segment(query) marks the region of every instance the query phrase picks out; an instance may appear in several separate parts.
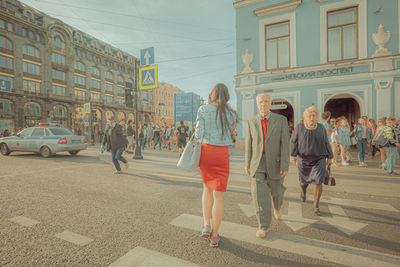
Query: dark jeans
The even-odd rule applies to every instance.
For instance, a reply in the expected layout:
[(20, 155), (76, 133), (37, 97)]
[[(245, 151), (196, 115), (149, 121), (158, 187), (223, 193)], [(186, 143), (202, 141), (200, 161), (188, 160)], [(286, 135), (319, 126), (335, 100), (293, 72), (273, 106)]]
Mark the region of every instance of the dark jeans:
[(139, 138), (139, 146), (141, 147), (142, 151), (143, 151), (145, 147), (146, 139), (144, 138)]
[(162, 149), (162, 144), (161, 137), (154, 137), (154, 150), (156, 147), (158, 143), (160, 150)]
[(111, 149), (111, 151), (112, 161), (117, 171), (121, 171), (121, 168), (119, 162), (120, 161), (124, 162), (122, 163), (127, 163), (127, 160), (122, 156), (123, 150), (124, 152), (124, 147), (120, 147), (120, 148)]
[(372, 156), (374, 157), (377, 151), (379, 151), (379, 148), (374, 145), (371, 144), (373, 143), (370, 144)]
[(366, 149), (368, 144), (367, 139), (363, 138), (364, 139), (359, 140), (356, 145), (358, 150), (358, 161), (360, 162), (364, 162)]

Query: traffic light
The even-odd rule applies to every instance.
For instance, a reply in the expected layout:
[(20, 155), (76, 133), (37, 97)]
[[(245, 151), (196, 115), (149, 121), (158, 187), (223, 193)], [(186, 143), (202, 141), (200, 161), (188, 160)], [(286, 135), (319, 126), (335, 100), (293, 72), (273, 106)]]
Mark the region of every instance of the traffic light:
[(131, 108), (133, 108), (132, 94), (132, 90), (129, 90), (125, 89), (125, 101), (126, 107)]

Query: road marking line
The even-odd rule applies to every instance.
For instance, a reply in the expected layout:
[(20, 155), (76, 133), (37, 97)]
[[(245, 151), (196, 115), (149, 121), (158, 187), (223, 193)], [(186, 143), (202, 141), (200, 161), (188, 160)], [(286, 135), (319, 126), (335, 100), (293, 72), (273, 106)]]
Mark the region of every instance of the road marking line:
[(85, 236), (74, 233), (70, 231), (67, 230), (54, 236), (58, 238), (67, 241), (76, 245), (83, 246), (88, 244), (94, 240), (90, 238)]
[(365, 201), (356, 200), (348, 199), (335, 198), (331, 197), (325, 199), (324, 197), (323, 203), (331, 204), (336, 205), (352, 207), (358, 208), (371, 209), (381, 210), (395, 212), (400, 212), (392, 206), (386, 203), (381, 203)]
[(39, 221), (22, 216), (19, 216), (15, 217), (8, 220), (11, 221), (20, 225), (28, 227), (31, 227), (35, 225), (40, 223)]
[(241, 209), (245, 214), (247, 217), (251, 217), (256, 215), (256, 211), (255, 206), (252, 200), (250, 203), (251, 204), (238, 204)]
[(141, 247), (136, 247), (123, 256), (113, 263), (108, 266), (111, 267), (151, 267), (172, 266), (176, 267), (193, 266), (191, 267), (200, 266), (190, 262), (174, 257), (163, 254), (156, 251), (151, 250)]
[(295, 232), (316, 222), (317, 220), (310, 219), (306, 218), (303, 217), (302, 212), (302, 207), (301, 203), (289, 202), (288, 213), (288, 215), (283, 215), (282, 217), (282, 221), (290, 227)]
[(332, 205), (328, 205), (328, 209), (329, 209), (332, 215), (332, 217), (321, 217), (321, 219), (332, 225), (341, 231), (348, 235), (352, 235), (357, 232), (363, 228), (368, 225), (367, 224), (356, 222), (352, 222), (348, 217), (343, 209), (339, 206)]
[[(393, 255), (332, 243), (330, 242), (311, 239), (300, 236), (270, 231), (265, 239), (260, 239), (255, 236), (257, 228), (239, 224), (223, 221), (221, 225), (221, 235), (230, 238), (250, 243), (299, 255), (350, 266), (400, 266), (400, 257)], [(196, 231), (200, 231), (203, 221), (202, 217), (188, 214), (182, 214), (169, 223), (172, 225)]]

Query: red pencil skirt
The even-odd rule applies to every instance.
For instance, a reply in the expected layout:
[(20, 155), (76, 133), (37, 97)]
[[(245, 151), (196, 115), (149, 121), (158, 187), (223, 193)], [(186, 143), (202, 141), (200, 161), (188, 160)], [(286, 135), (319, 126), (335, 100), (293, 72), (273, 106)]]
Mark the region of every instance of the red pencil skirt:
[(226, 192), (227, 185), (229, 176), (230, 166), (228, 146), (216, 146), (202, 143), (201, 155), (199, 165), (202, 178), (204, 184), (216, 191)]

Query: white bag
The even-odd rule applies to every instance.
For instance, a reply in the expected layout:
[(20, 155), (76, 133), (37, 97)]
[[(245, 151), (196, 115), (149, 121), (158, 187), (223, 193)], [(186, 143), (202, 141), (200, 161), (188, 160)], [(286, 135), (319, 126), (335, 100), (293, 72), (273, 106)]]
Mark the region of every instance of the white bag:
[(177, 167), (181, 168), (187, 171), (194, 171), (198, 166), (199, 168), (199, 163), (201, 154), (201, 150), (202, 140), (200, 140), (194, 137), (194, 133), (193, 132), (192, 136), (184, 149), (184, 150), (177, 164)]

